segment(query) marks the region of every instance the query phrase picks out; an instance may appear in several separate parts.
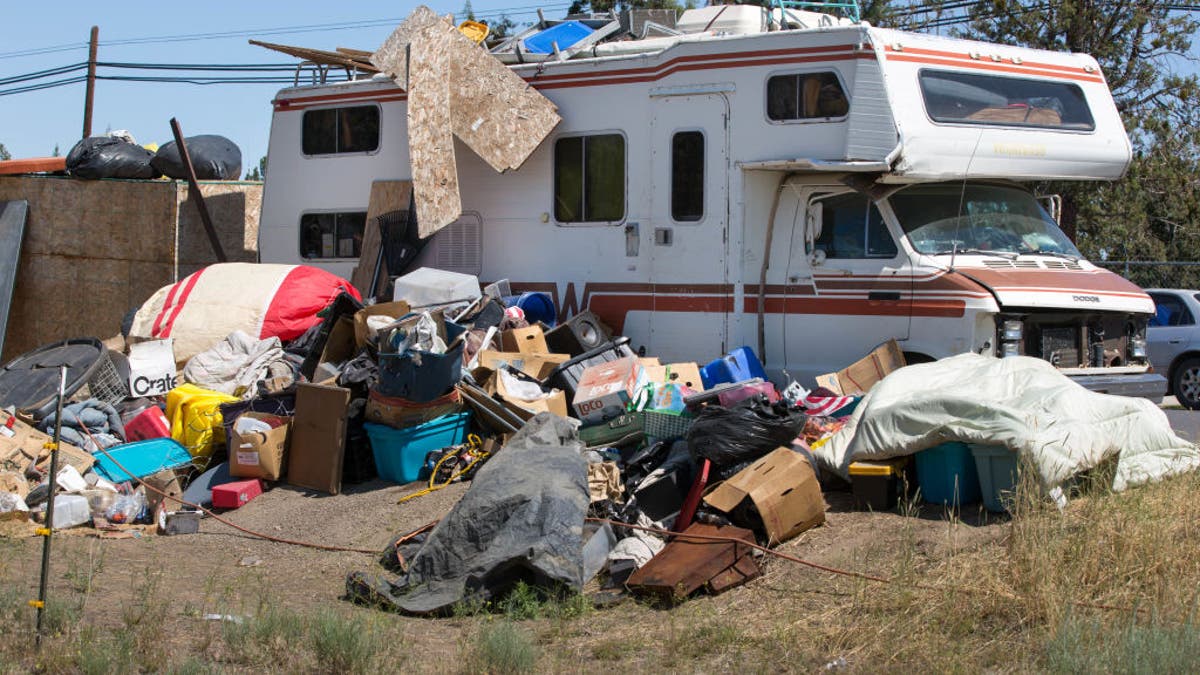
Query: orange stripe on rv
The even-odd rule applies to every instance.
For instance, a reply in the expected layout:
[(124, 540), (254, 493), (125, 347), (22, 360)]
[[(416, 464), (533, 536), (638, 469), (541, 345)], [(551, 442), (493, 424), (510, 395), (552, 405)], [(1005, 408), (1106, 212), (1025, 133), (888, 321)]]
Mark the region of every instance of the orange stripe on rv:
[(1003, 72), (1036, 76), (1041, 77), (1051, 77), (1085, 82), (1104, 83), (1103, 77), (1097, 75), (1088, 75), (1082, 69), (1077, 73), (1062, 72), (989, 61), (975, 60), (968, 58), (937, 58), (918, 56), (910, 56), (897, 53), (893, 53), (886, 58), (891, 61), (938, 65), (994, 72)]

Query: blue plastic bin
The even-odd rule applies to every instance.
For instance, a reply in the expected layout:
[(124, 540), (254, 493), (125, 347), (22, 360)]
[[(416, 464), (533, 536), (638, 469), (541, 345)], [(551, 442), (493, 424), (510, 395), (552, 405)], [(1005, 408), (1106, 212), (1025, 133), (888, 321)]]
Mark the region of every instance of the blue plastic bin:
[(379, 477), (399, 483), (409, 483), (420, 479), (425, 458), (428, 452), (463, 443), (466, 438), (470, 413), (464, 412), (438, 418), (426, 423), (405, 429), (397, 429), (389, 426), (371, 423), (364, 424), (371, 444)]
[(970, 449), (966, 444), (958, 442), (948, 442), (916, 453), (916, 464), (919, 487), (924, 500), (930, 503), (957, 506), (980, 501), (980, 485), (974, 458)]
[(430, 402), (450, 392), (461, 378), (462, 356), (465, 340), (454, 344), (454, 340), (467, 329), (446, 319), (445, 324), (447, 345), (452, 345), (443, 355), (413, 350), (401, 353), (389, 352), (390, 346), (379, 353), (379, 380), (375, 389), (384, 396), (401, 398), (420, 403)]
[(527, 292), (517, 295), (504, 297), (503, 301), (506, 306), (515, 306), (521, 308), (525, 315), (526, 320), (531, 324), (540, 322), (551, 328), (557, 324), (557, 311), (550, 295), (543, 292)]
[[(179, 468), (190, 463), (192, 458), (186, 449), (172, 438), (157, 438), (118, 445), (105, 449), (107, 455), (103, 452), (92, 453), (97, 461), (94, 468), (97, 473), (109, 481), (116, 483), (128, 481), (134, 478), (143, 478), (163, 470)], [(131, 472), (132, 476), (118, 467), (117, 462)]]
[(732, 351), (725, 356), (711, 362), (701, 369), (701, 378), (706, 389), (710, 389), (717, 384), (743, 381), (757, 377), (767, 381), (766, 374), (760, 361), (751, 348), (747, 346), (743, 346)]
[(561, 23), (546, 29), (524, 39), (524, 45), (527, 52), (539, 54), (549, 54), (554, 52), (553, 43), (557, 43), (558, 49), (562, 52), (592, 34), (594, 30), (581, 22), (572, 20)]
[(1015, 491), (1018, 479), (1019, 455), (1004, 446), (969, 444), (974, 459), (979, 479), (982, 502), (987, 510), (994, 512), (1002, 512), (1008, 510), (1005, 503)]

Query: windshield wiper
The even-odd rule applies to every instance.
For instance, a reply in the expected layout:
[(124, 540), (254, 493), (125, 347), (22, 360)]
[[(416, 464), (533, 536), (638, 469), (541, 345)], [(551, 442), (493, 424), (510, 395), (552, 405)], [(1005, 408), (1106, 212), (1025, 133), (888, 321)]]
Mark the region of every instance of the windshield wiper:
[(960, 248), (958, 249), (950, 249), (938, 251), (927, 255), (950, 255), (955, 254), (992, 256), (1001, 257), (1010, 260), (1015, 260), (1019, 254), (1012, 252), (1006, 252), (973, 248)]

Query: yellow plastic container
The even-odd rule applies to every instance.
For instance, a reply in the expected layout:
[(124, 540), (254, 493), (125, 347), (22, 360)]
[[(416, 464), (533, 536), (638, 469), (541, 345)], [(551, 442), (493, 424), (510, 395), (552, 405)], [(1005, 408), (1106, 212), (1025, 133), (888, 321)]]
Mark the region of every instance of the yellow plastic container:
[(909, 456), (879, 461), (863, 461), (851, 463), (849, 467), (852, 491), (856, 504), (861, 508), (868, 508), (874, 511), (886, 511), (894, 508), (902, 491), (902, 477), (909, 463)]
[(241, 400), (235, 397), (189, 384), (184, 384), (169, 391), (167, 395), (167, 416), (170, 421), (172, 438), (186, 448), (193, 458), (207, 458), (212, 455), (216, 445), (220, 445), (226, 442), (222, 416), (219, 406), (224, 403), (236, 402)]
[(480, 22), (465, 20), (457, 27), (460, 32), (477, 44), (481, 43), (486, 39), (489, 34), (489, 29), (488, 25)]

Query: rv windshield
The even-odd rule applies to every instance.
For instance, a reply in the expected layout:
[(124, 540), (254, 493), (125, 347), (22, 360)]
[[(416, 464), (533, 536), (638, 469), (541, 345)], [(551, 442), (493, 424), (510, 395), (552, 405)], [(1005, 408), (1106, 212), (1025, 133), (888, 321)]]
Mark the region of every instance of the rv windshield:
[(903, 189), (889, 197), (889, 202), (900, 224), (916, 251), (930, 255), (966, 253), (1012, 257), (1021, 254), (1045, 255), (1078, 259), (1081, 254), (1031, 194), (1018, 188), (997, 185), (956, 183), (952, 184), (918, 185)]

